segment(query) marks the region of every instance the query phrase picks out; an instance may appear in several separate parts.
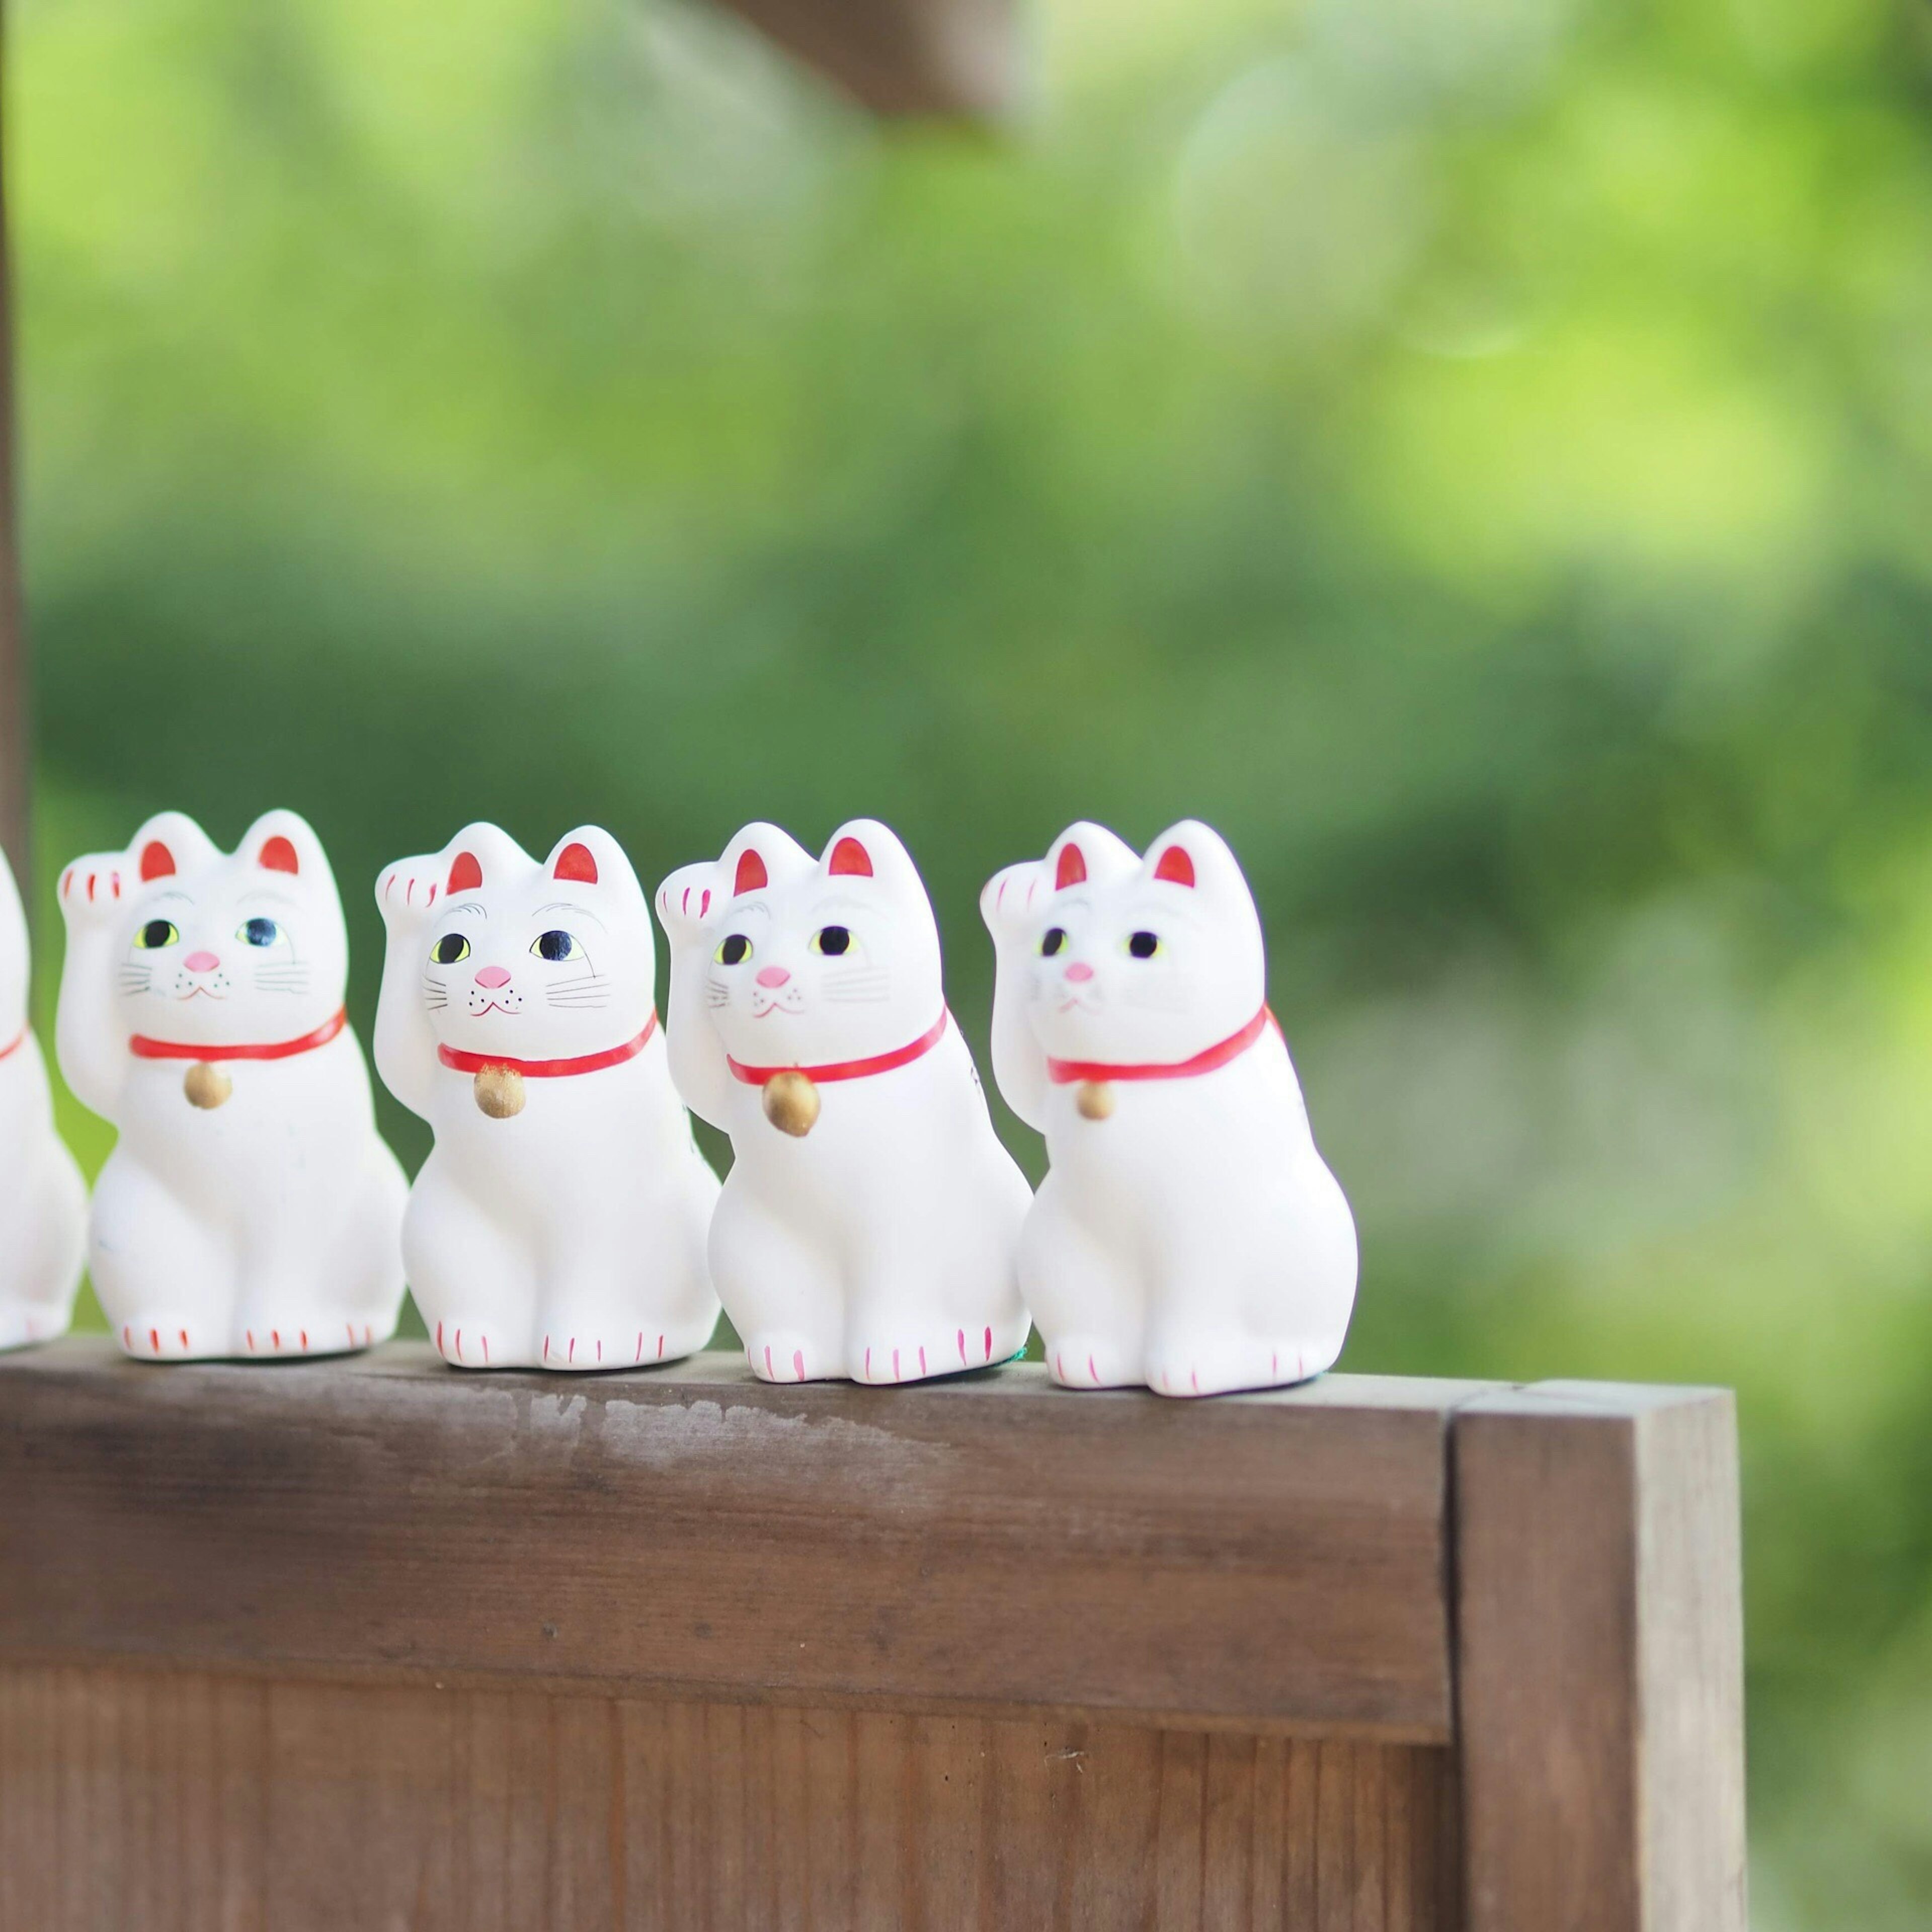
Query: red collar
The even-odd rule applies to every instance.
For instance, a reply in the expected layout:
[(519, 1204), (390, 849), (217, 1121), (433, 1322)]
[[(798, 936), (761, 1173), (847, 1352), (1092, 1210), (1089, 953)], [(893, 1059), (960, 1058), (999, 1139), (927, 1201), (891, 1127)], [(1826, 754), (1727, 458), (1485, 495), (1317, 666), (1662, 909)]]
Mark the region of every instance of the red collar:
[(139, 1058), (160, 1060), (184, 1060), (207, 1063), (238, 1060), (276, 1060), (305, 1053), (327, 1044), (343, 1030), (346, 1023), (346, 1010), (340, 1010), (328, 1021), (298, 1038), (277, 1042), (231, 1045), (193, 1045), (164, 1041), (137, 1034), (130, 1038), (130, 1050)]
[(488, 1068), (513, 1070), (526, 1078), (560, 1078), (594, 1072), (625, 1063), (641, 1053), (656, 1030), (658, 1018), (653, 1008), (642, 1030), (635, 1037), (616, 1047), (580, 1057), (539, 1060), (520, 1060), (506, 1056), (460, 1052), (440, 1044), (437, 1054), (442, 1065), (454, 1070), (475, 1074)]
[(28, 1028), (24, 1024), (20, 1031), (12, 1040), (3, 1047), (0, 1047), (0, 1060), (4, 1060), (10, 1055), (22, 1046), (28, 1035)]
[(1237, 1058), (1256, 1042), (1267, 1026), (1276, 1023), (1265, 1004), (1239, 1031), (1186, 1060), (1174, 1063), (1114, 1064), (1060, 1060), (1049, 1057), (1047, 1064), (1050, 1079), (1055, 1084), (1175, 1079), (1196, 1077), (1216, 1070)]
[(733, 1075), (742, 1083), (761, 1088), (780, 1072), (802, 1073), (815, 1084), (849, 1080), (890, 1071), (919, 1059), (936, 1046), (944, 1034), (951, 1016), (944, 1006), (939, 1018), (926, 1033), (905, 1046), (868, 1058), (817, 1066), (746, 1066), (728, 1056), (728, 1064)]

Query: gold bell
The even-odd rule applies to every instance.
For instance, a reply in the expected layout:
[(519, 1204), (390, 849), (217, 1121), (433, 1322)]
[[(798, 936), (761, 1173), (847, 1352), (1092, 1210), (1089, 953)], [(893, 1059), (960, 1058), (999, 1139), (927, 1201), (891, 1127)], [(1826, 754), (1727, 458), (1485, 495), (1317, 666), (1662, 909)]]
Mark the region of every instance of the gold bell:
[(514, 1067), (490, 1064), (478, 1069), (473, 1079), (473, 1094), (479, 1110), (488, 1118), (500, 1120), (511, 1118), (521, 1112), (525, 1104), (524, 1078), (520, 1071)]
[(1096, 1122), (1106, 1120), (1112, 1115), (1116, 1105), (1114, 1088), (1110, 1082), (1083, 1081), (1078, 1086), (1075, 1096), (1077, 1110), (1084, 1119)]
[(811, 1078), (801, 1070), (790, 1070), (774, 1074), (764, 1085), (762, 1103), (766, 1118), (780, 1131), (800, 1138), (808, 1134), (819, 1116), (820, 1102), (817, 1089)]
[(184, 1094), (190, 1104), (200, 1109), (211, 1110), (223, 1106), (232, 1095), (232, 1082), (229, 1076), (216, 1066), (198, 1061), (187, 1069), (183, 1083)]

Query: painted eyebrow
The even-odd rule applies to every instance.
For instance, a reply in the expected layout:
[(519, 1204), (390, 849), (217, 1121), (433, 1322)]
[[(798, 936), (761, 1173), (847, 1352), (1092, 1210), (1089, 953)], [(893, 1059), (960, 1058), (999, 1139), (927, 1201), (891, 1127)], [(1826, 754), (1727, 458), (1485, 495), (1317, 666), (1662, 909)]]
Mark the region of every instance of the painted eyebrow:
[(157, 904), (177, 900), (191, 905), (197, 903), (190, 895), (178, 890), (170, 890), (158, 895), (149, 903)]
[(821, 913), (829, 909), (847, 909), (864, 912), (871, 909), (866, 902), (850, 896), (839, 896), (818, 902), (814, 909), (815, 913)]
[(592, 910), (576, 903), (560, 902), (539, 907), (530, 915), (532, 918), (540, 918), (548, 914), (560, 912), (572, 914), (597, 925), (608, 933), (608, 929), (604, 922)]
[(264, 901), (283, 905), (299, 908), (302, 902), (292, 896), (271, 889), (252, 889), (242, 896), (241, 903), (245, 904), (258, 901)]
[(445, 918), (457, 913), (468, 913), (487, 920), (488, 915), (487, 908), (479, 903), (472, 901), (463, 902), (446, 908)]

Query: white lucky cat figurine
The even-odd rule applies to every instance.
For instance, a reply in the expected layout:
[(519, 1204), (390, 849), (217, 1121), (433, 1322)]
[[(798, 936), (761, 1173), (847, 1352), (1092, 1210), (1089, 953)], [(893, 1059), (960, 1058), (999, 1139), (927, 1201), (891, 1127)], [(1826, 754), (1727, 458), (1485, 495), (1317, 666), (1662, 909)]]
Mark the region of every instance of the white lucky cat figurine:
[(1356, 1232), (1346, 1197), (1316, 1150), (1286, 1045), (1265, 1005), (1265, 963), (1259, 917), (1238, 862), (1218, 834), (1190, 820), (1160, 836), (1143, 859), (1103, 827), (1078, 823), (1060, 836), (1044, 860), (1008, 867), (987, 884), (980, 902), (998, 955), (992, 1049), (995, 1074), (1007, 1104), (1046, 1136), (1052, 1166), (1028, 1218), (1020, 1271), (1056, 1380), (1073, 1388), (1141, 1384), (1179, 1396), (1289, 1384), (1322, 1372), (1340, 1353), (1355, 1295)]
[(55, 1130), (46, 1066), (27, 1019), (29, 957), (27, 928), (18, 892), (4, 853), (0, 853), (0, 1350), (52, 1338), (67, 1330), (86, 1253), (86, 1190), (78, 1167)]
[(255, 821), (232, 855), (221, 852), (191, 818), (172, 812), (149, 819), (125, 851), (86, 856), (63, 871), (57, 891), (68, 932), (56, 1028), (60, 1067), (76, 1097), (120, 1130), (95, 1190), (88, 1229), (91, 1277), (113, 1331), (129, 1354), (155, 1359), (321, 1354), (370, 1346), (393, 1332), (404, 1289), (399, 1231), (406, 1184), (376, 1130), (367, 1065), (344, 1012), (348, 948), (340, 898), (322, 845), (299, 815), (275, 810)]
[(432, 1125), (436, 1143), (412, 1189), (403, 1236), (408, 1280), (444, 1360), (461, 1367), (535, 1366), (592, 1372), (680, 1358), (706, 1345), (719, 1314), (705, 1264), (705, 1236), (719, 1184), (698, 1151), (672, 1081), (654, 1006), (656, 950), (649, 910), (631, 863), (609, 833), (588, 826), (569, 832), (540, 863), (497, 826), (477, 823), (463, 830), (441, 853), (396, 862), (379, 876), (376, 895), (388, 934), (374, 1047), (379, 1072), (398, 1099)]
[(882, 824), (858, 819), (841, 827), (817, 860), (775, 826), (754, 823), (736, 835), (719, 861), (685, 867), (661, 886), (656, 903), (671, 942), (670, 1066), (693, 1111), (730, 1135), (736, 1157), (710, 1230), (711, 1273), (758, 1375), (778, 1382), (840, 1377), (887, 1384), (1004, 1361), (1023, 1347), (1030, 1326), (1016, 1279), (1016, 1252), (1030, 1191), (994, 1133), (968, 1049), (945, 1006), (938, 929), (926, 893), (906, 849)]

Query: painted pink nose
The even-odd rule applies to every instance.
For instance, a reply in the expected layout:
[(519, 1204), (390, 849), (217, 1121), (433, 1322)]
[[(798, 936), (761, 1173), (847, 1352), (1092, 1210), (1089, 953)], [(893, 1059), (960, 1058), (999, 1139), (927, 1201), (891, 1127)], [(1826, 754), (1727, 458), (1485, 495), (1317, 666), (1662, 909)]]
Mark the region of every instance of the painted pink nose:
[(187, 970), (196, 973), (212, 971), (219, 966), (218, 956), (206, 950), (197, 950), (186, 956), (182, 963)]
[(1065, 970), (1064, 977), (1068, 981), (1077, 983), (1082, 983), (1094, 977), (1094, 968), (1086, 963), (1077, 962), (1069, 965)]
[(756, 976), (757, 984), (768, 988), (780, 987), (788, 982), (791, 976), (789, 970), (781, 966), (770, 965), (760, 969)]
[(476, 983), (486, 988), (494, 989), (508, 984), (512, 976), (510, 971), (502, 966), (492, 964), (478, 970), (475, 975)]

